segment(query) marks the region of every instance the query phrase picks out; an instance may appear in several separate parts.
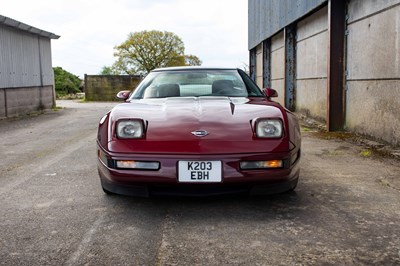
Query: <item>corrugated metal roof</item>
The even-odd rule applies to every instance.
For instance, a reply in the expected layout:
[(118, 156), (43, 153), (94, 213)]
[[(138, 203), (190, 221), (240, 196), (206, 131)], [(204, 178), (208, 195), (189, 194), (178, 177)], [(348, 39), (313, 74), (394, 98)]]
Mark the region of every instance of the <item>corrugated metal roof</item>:
[(251, 50), (263, 41), (277, 33), (284, 28), (327, 2), (327, 0), (248, 0), (248, 49)]
[(51, 39), (57, 39), (61, 37), (53, 33), (42, 30), (26, 24), (10, 18), (0, 15), (0, 24), (7, 25), (7, 26), (31, 33), (37, 35)]

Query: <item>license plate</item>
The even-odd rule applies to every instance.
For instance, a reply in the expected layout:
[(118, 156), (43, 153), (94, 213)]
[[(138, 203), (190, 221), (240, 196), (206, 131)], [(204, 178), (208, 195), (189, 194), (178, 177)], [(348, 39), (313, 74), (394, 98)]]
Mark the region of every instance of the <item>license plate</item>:
[(222, 166), (221, 161), (179, 161), (178, 166), (178, 178), (179, 182), (195, 182), (202, 183), (211, 182), (222, 182)]

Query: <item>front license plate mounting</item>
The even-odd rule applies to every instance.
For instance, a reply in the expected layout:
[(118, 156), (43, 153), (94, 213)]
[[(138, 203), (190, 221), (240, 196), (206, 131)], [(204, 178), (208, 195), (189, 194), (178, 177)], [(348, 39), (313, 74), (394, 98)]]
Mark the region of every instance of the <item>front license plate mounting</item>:
[(178, 161), (178, 181), (181, 182), (201, 183), (214, 182), (222, 182), (222, 165), (221, 161)]

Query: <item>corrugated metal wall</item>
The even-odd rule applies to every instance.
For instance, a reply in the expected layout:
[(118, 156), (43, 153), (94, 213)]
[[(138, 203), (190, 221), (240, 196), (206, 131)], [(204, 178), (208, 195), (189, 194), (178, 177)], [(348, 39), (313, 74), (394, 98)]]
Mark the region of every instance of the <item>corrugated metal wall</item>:
[(29, 33), (14, 29), (0, 24), (0, 88), (15, 88), (41, 86), (53, 85), (54, 81), (51, 58), (51, 46), (50, 39), (42, 37)]
[(40, 49), (41, 63), (42, 67), (41, 67), (43, 82), (42, 86), (53, 85), (54, 83), (54, 75), (52, 67), (52, 63), (51, 44), (51, 39), (46, 38), (42, 37), (39, 37), (40, 43), (39, 42)]
[(248, 29), (249, 33), (248, 44), (249, 51), (265, 40), (272, 36), (283, 28), (288, 25), (309, 13), (311, 11), (326, 3), (328, 0), (249, 0), (248, 5), (249, 10)]

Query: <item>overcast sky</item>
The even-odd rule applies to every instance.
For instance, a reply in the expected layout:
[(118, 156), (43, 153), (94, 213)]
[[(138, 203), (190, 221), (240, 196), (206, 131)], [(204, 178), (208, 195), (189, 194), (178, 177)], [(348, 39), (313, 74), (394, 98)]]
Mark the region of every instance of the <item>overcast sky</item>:
[(15, 0), (11, 1), (1, 0), (0, 14), (41, 29), (62, 36), (57, 40), (52, 40), (52, 50), (53, 66), (59, 66), (83, 78), (84, 74), (98, 74), (103, 66), (112, 64), (115, 60), (113, 56), (114, 47), (126, 40), (129, 33), (145, 30), (157, 30), (173, 32), (182, 38), (186, 48), (185, 53), (198, 56), (203, 62), (203, 66), (214, 66), (241, 67), (248, 63), (247, 38), (247, 0), (88, 0), (84, 1), (76, 0)]

